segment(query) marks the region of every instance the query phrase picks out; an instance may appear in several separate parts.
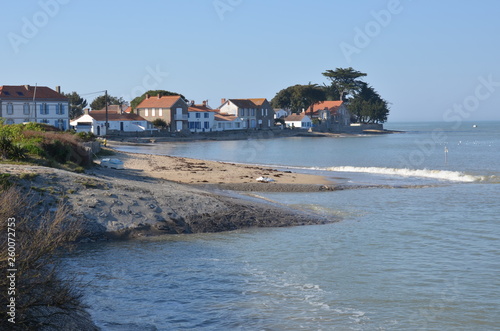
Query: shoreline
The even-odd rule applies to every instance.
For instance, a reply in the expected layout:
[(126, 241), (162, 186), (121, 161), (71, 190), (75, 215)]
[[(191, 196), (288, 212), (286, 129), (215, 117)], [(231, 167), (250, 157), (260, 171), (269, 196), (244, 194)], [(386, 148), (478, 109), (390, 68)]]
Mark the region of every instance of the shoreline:
[[(241, 187), (249, 186), (242, 191), (253, 189), (258, 191), (260, 187), (267, 191), (273, 186), (276, 191), (280, 186), (284, 189), (288, 188), (293, 192), (293, 185), (306, 188), (310, 192), (314, 187), (316, 191), (323, 187), (337, 184), (332, 180), (323, 176), (293, 172), (288, 170), (278, 170), (274, 168), (255, 165), (216, 161), (210, 161), (183, 157), (125, 152), (113, 149), (114, 154), (111, 158), (117, 158), (124, 162), (124, 170), (97, 169), (98, 172), (122, 177), (143, 176), (196, 186), (217, 185), (222, 188), (228, 185), (234, 185)], [(256, 179), (260, 177), (266, 177), (273, 180), (268, 183), (259, 183)]]

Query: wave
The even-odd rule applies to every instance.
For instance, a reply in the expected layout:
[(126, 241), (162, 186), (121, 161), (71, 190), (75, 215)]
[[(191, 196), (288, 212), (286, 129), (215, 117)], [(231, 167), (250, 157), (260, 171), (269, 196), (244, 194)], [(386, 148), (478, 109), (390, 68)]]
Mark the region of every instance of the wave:
[(495, 176), (477, 176), (461, 172), (453, 171), (439, 170), (419, 169), (397, 168), (368, 167), (339, 166), (341, 167), (315, 168), (318, 170), (337, 172), (364, 173), (409, 177), (418, 177), (460, 182), (472, 182), (489, 181), (495, 178)]

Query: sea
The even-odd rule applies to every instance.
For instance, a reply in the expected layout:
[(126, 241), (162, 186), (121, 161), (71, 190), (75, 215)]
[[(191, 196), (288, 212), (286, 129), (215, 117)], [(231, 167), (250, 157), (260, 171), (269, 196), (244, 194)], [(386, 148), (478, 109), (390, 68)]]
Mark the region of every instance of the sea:
[[(240, 230), (226, 233), (177, 235), (121, 242), (102, 242), (86, 244), (64, 258), (67, 273), (77, 276), (84, 292), (84, 300), (93, 319), (104, 330), (500, 330), (500, 122), (428, 123), (389, 123), (384, 127), (404, 132), (392, 134), (337, 137), (302, 137), (229, 141), (198, 141), (119, 147), (124, 151), (263, 165), (300, 172), (323, 175), (335, 182), (353, 188), (340, 191), (309, 193), (255, 193), (254, 197), (270, 200), (287, 208), (308, 211), (334, 218), (339, 222), (324, 225)], [(262, 132), (262, 138), (272, 138), (272, 133)]]

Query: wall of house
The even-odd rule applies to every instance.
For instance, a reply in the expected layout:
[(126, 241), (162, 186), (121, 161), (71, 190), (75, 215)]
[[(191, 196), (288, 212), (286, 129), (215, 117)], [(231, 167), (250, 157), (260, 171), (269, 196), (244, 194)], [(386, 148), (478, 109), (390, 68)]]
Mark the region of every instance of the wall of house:
[[(32, 122), (45, 123), (59, 128), (66, 131), (69, 127), (69, 101), (46, 101), (40, 100), (35, 103), (25, 100), (2, 100), (0, 103), (0, 117), (4, 118), (7, 124), (19, 124), (25, 122)], [(43, 111), (39, 110), (42, 105), (43, 107)]]
[(188, 112), (188, 127), (191, 132), (203, 132), (216, 130), (216, 127), (214, 117), (215, 114), (212, 112)]
[(256, 120), (257, 118), (257, 127), (260, 128), (265, 129), (274, 127), (274, 111), (271, 106), (270, 103), (266, 100), (258, 110), (257, 108)]

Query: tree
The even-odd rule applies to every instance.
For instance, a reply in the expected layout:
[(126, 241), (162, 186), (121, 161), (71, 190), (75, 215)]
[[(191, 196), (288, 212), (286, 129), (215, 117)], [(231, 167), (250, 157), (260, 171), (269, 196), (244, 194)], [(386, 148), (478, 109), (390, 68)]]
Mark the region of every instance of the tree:
[(338, 100), (342, 100), (345, 101), (346, 96), (350, 94), (354, 93), (360, 89), (363, 82), (357, 78), (368, 76), (367, 74), (355, 70), (351, 67), (347, 68), (338, 68), (335, 70), (327, 70), (322, 74), (330, 80), (333, 91), (336, 90), (340, 94)]
[(66, 93), (68, 94), (63, 93), (63, 95), (69, 99), (70, 106), (69, 113), (70, 119), (74, 119), (83, 115), (84, 111), (84, 109), (88, 104), (86, 100), (80, 97), (80, 96), (77, 92), (74, 92), (70, 93)]
[(299, 113), (310, 108), (314, 104), (318, 102), (326, 100), (326, 95), (324, 89), (315, 84), (310, 83), (307, 85), (294, 85), (279, 91), (271, 101), (273, 108), (291, 109), (293, 113)]
[(353, 97), (349, 103), (348, 108), (351, 113), (355, 118), (356, 121), (360, 123), (382, 123), (386, 122), (389, 113), (389, 109), (387, 101), (383, 99), (374, 88), (365, 83), (363, 83), (358, 93)]
[[(105, 100), (106, 96), (102, 95), (94, 99), (90, 105), (90, 107), (94, 110), (100, 110), (106, 107), (106, 103)], [(108, 105), (121, 105), (125, 104), (125, 100), (121, 97), (119, 98), (108, 95), (107, 97)]]
[(165, 120), (161, 119), (162, 118), (158, 118), (154, 120), (153, 119), (152, 125), (153, 123), (153, 126), (159, 129), (165, 129), (169, 126), (168, 125)]
[(181, 94), (174, 92), (163, 90), (151, 90), (146, 92), (142, 95), (133, 99), (130, 105), (132, 109), (135, 109), (146, 97), (146, 95), (154, 96), (158, 96), (159, 93), (163, 96), (181, 96), (182, 99), (187, 103), (189, 103), (189, 100), (187, 99)]

